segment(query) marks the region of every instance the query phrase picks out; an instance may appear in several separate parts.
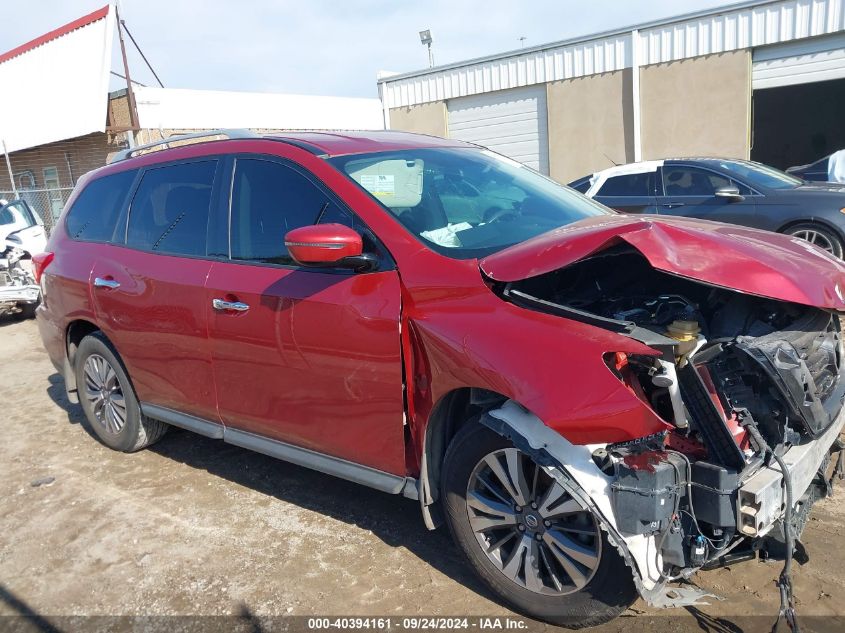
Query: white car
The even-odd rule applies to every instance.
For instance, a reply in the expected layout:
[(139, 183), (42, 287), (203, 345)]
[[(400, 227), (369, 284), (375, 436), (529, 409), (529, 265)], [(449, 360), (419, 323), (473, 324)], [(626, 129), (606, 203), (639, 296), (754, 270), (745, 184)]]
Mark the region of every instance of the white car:
[(10, 202), (0, 199), (0, 244), (4, 244), (7, 240), (17, 247), (33, 255), (43, 252), (46, 248), (47, 238), (42, 219), (23, 199)]

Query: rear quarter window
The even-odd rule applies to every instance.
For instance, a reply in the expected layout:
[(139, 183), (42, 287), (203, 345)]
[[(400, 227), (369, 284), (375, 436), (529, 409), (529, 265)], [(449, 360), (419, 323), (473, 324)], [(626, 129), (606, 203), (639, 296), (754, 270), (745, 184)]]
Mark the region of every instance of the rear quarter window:
[(591, 182), (592, 176), (587, 176), (572, 182), (568, 184), (569, 187), (583, 194), (585, 194), (589, 189), (592, 183)]
[(68, 212), (66, 223), (67, 232), (72, 239), (86, 241), (109, 242), (115, 240), (115, 234), (121, 235), (123, 230), (118, 230), (117, 224), (121, 209), (136, 175), (137, 170), (131, 170), (101, 177), (88, 183), (76, 199)]

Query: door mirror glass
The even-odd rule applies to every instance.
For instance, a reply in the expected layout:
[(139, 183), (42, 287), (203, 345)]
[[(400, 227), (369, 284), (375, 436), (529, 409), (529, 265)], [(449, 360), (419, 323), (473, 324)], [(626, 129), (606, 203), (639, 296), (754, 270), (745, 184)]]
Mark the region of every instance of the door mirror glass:
[(737, 186), (732, 185), (720, 187), (716, 190), (715, 195), (719, 197), (728, 199), (732, 201), (739, 201), (744, 199), (739, 190)]
[(334, 223), (311, 225), (291, 230), (285, 235), (285, 245), (292, 259), (299, 265), (317, 267), (346, 267), (358, 270), (372, 270), (376, 261), (375, 256), (363, 254), (363, 239), (359, 233), (345, 225)]

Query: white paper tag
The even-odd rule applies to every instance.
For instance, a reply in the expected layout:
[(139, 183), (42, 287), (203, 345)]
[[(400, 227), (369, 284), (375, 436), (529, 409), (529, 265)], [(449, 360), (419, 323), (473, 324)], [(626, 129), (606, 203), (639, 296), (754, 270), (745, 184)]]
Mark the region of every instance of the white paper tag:
[(379, 196), (391, 196), (395, 194), (395, 178), (393, 175), (363, 174), (360, 177), (360, 182), (362, 187), (374, 195)]

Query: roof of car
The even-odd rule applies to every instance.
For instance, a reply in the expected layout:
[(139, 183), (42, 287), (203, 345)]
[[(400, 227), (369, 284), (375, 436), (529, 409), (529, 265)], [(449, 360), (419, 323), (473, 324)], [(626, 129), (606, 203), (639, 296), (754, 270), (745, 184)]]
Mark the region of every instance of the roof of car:
[(417, 148), (474, 147), (474, 145), (461, 141), (429, 135), (395, 131), (322, 132), (320, 131), (271, 134), (264, 137), (290, 143), (309, 148), (316, 153), (333, 156)]
[(726, 161), (738, 161), (742, 162), (742, 159), (719, 157), (700, 157), (674, 157), (656, 160), (643, 161), (614, 166), (595, 172), (595, 174), (626, 174), (639, 173), (653, 170), (667, 163), (681, 163), (685, 162), (702, 163), (706, 164)]

